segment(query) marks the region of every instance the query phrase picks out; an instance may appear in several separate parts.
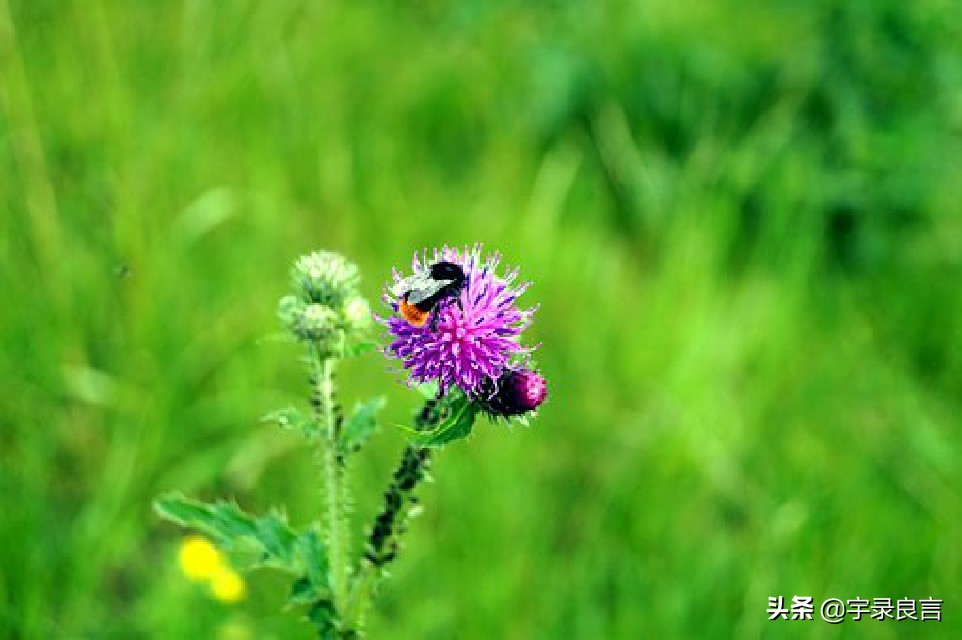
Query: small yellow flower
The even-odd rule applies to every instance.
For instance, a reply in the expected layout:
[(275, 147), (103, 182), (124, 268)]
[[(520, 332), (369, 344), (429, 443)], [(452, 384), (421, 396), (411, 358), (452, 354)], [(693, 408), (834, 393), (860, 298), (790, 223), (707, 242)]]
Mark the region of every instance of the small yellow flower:
[(181, 569), (188, 579), (199, 582), (212, 579), (222, 567), (222, 559), (221, 554), (211, 542), (201, 536), (191, 535), (184, 538), (179, 551), (179, 561)]
[(233, 603), (242, 600), (246, 595), (246, 585), (242, 577), (230, 568), (222, 565), (210, 579), (210, 586), (212, 594), (217, 600), (227, 603)]

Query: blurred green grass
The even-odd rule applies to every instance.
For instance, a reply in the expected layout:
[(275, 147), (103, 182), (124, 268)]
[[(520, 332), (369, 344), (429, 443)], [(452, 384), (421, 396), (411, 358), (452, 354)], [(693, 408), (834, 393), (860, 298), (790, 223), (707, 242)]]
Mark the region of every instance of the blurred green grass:
[[(310, 457), (293, 439), (256, 419), (304, 392), (293, 348), (267, 340), (293, 257), (315, 248), (336, 248), (360, 263), (370, 297), (416, 247), (480, 241), (499, 249), (535, 283), (526, 297), (542, 306), (532, 332), (552, 395), (533, 429), (502, 433), (490, 427), (440, 456), (418, 520), (370, 627), (373, 638), (954, 637), (962, 634), (962, 507), (959, 460), (962, 383), (962, 182), (962, 11), (955, 2), (609, 2), (311, 3), (0, 0), (0, 202), (3, 208), (0, 275), (0, 421), (0, 636), (14, 638), (310, 637), (309, 629), (281, 615), (282, 583), (255, 580), (247, 603), (225, 608), (185, 582), (174, 566), (179, 533), (151, 516), (150, 499), (172, 487), (202, 496), (231, 495), (252, 510), (286, 502), (295, 523), (309, 518), (319, 502)], [(772, 596), (944, 598), (942, 623), (767, 623), (767, 597)], [(370, 518), (403, 439), (389, 431), (355, 465), (358, 525)], [(406, 421), (415, 402), (374, 356), (344, 372), (345, 400), (389, 390), (389, 421)]]

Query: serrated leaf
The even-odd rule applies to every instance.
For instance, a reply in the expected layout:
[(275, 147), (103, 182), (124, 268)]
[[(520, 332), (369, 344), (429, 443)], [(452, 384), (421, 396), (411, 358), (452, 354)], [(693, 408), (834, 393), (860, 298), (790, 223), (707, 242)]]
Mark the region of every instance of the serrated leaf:
[(314, 591), (314, 597), (317, 599), (329, 593), (330, 585), (328, 557), (325, 545), (319, 532), (312, 527), (298, 538), (298, 549), (309, 580)]
[(279, 568), (296, 566), (295, 547), (297, 536), (278, 512), (270, 512), (256, 521), (257, 527), (256, 538), (263, 547), (265, 554), (265, 561), (272, 565), (276, 562), (280, 564)]
[(405, 428), (404, 430), (411, 434), (412, 445), (430, 447), (436, 447), (467, 437), (471, 433), (478, 410), (476, 405), (463, 395), (452, 397), (444, 399), (445, 408), (442, 419), (436, 427), (428, 431), (421, 431)]
[(160, 516), (184, 527), (204, 533), (212, 539), (218, 547), (232, 555), (237, 569), (245, 570), (266, 567), (274, 568), (298, 574), (303, 572), (302, 564), (295, 552), (297, 536), (280, 513), (271, 512), (259, 518), (246, 513), (236, 504), (222, 501), (210, 504), (188, 498), (180, 494), (169, 494), (154, 500), (154, 510)]
[(314, 526), (297, 537), (296, 547), (299, 565), (303, 568), (304, 575), (297, 579), (291, 587), (291, 592), (287, 599), (287, 607), (310, 605), (308, 616), (319, 628), (334, 621), (333, 617), (324, 623), (326, 614), (334, 615), (333, 609), (328, 610), (331, 600), (330, 570), (327, 559), (327, 550), (320, 534)]
[(288, 407), (271, 412), (262, 418), (263, 421), (274, 422), (283, 428), (298, 431), (308, 438), (315, 438), (320, 436), (320, 431), (316, 423), (311, 417), (295, 407)]
[(338, 444), (339, 452), (344, 455), (357, 451), (364, 443), (377, 429), (376, 415), (386, 405), (386, 400), (382, 397), (378, 397), (356, 405), (350, 415), (343, 424)]
[(321, 536), (316, 527), (312, 527), (299, 536), (296, 543), (299, 565), (303, 567), (304, 575), (294, 582), (287, 603), (288, 608), (303, 605), (314, 605), (320, 601), (329, 600), (331, 596), (328, 559), (325, 545)]
[(184, 527), (197, 530), (208, 535), (221, 546), (228, 548), (236, 539), (246, 536), (255, 536), (257, 527), (255, 518), (243, 512), (236, 504), (220, 501), (213, 504), (208, 504), (187, 498), (180, 494), (169, 494), (154, 501), (154, 509), (159, 515)]

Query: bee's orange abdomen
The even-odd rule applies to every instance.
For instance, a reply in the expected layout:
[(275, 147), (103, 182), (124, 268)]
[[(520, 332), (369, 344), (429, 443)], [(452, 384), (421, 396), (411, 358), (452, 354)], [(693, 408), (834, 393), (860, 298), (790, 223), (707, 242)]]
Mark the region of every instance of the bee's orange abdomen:
[(423, 327), (426, 323), (430, 312), (419, 309), (414, 305), (408, 303), (405, 296), (399, 300), (398, 306), (398, 310), (402, 317), (411, 325), (417, 327)]

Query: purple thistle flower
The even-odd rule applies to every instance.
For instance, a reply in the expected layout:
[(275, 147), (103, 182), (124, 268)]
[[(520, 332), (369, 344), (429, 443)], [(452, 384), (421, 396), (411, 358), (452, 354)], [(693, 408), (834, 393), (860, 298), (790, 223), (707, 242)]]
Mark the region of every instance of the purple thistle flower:
[[(519, 342), (520, 334), (530, 323), (536, 308), (518, 309), (516, 301), (531, 283), (514, 284), (519, 270), (513, 269), (502, 278), (495, 273), (501, 257), (496, 252), (482, 260), (481, 245), (459, 249), (446, 246), (439, 250), (435, 249), (429, 260), (426, 251), (413, 257), (411, 266), (414, 273), (421, 273), (440, 260), (450, 262), (462, 267), (467, 280), (458, 297), (460, 303), (439, 304), (431, 313), (438, 314), (437, 320), (417, 327), (396, 315), (378, 320), (388, 328), (393, 340), (384, 352), (402, 361), (403, 367), (409, 371), (411, 383), (437, 382), (442, 395), (453, 386), (459, 387), (472, 398), (480, 398), (490, 382), (497, 381), (512, 362), (527, 355), (533, 349), (522, 347)], [(394, 269), (394, 283), (388, 286), (382, 299), (396, 314), (399, 300), (395, 293), (406, 276)]]

